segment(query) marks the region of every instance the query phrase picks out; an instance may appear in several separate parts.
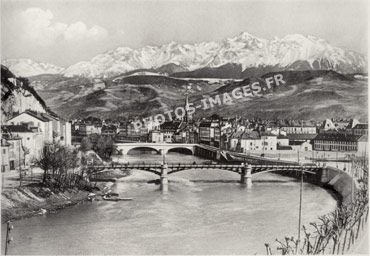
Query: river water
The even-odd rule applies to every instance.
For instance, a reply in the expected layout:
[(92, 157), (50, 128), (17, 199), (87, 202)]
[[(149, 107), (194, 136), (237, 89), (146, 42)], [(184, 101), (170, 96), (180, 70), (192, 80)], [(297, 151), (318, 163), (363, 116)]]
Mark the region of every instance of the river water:
[[(124, 197), (134, 197), (133, 201), (110, 202), (106, 201), (85, 202), (54, 214), (16, 221), (12, 233), (14, 241), (9, 250), (9, 254), (172, 254), (265, 254), (265, 243), (269, 243), (276, 253), (276, 238), (282, 239), (286, 236), (298, 236), (299, 183), (293, 179), (270, 173), (258, 175), (252, 179), (254, 183), (251, 190), (238, 184), (239, 175), (221, 170), (189, 170), (170, 175), (169, 193), (163, 196), (158, 185), (146, 183), (148, 180), (157, 179), (156, 175), (140, 171), (133, 171), (131, 176), (121, 179), (112, 186), (112, 190)], [(308, 223), (316, 220), (318, 216), (328, 213), (336, 207), (336, 200), (324, 189), (305, 183), (304, 186), (302, 223), (308, 226)], [(119, 161), (130, 161), (161, 162), (161, 155), (141, 155), (139, 156), (127, 156)], [(196, 157), (172, 153), (167, 158), (168, 162), (204, 161)]]

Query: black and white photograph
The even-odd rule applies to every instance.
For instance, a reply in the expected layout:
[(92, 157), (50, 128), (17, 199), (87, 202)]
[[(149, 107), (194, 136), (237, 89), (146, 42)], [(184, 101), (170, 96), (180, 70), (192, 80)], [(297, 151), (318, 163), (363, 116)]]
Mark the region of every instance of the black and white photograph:
[(354, 255), (369, 255), (369, 188), (368, 90), (369, 0), (1, 0), (1, 255)]

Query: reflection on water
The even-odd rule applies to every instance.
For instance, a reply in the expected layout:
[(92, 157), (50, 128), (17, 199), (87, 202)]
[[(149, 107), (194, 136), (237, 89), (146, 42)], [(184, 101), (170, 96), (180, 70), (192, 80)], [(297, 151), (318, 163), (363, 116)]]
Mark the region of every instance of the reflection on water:
[[(14, 223), (13, 237), (15, 241), (10, 250), (11, 254), (255, 254), (265, 254), (264, 242), (276, 245), (275, 238), (282, 238), (287, 235), (296, 237), (298, 220), (299, 184), (293, 179), (272, 174), (259, 175), (252, 188), (248, 189), (237, 183), (239, 176), (234, 173), (218, 170), (192, 170), (176, 173), (169, 176), (170, 182), (168, 195), (162, 195), (157, 185), (142, 182), (158, 178), (154, 174), (133, 170), (131, 176), (121, 179), (113, 186), (113, 190), (122, 196), (133, 197), (135, 201), (125, 202), (109, 202), (105, 201), (87, 202), (51, 215), (22, 220)], [(310, 184), (305, 184), (303, 200), (303, 223), (307, 224), (315, 220), (320, 215), (327, 213), (335, 208), (336, 202), (326, 191)], [(195, 157), (174, 154), (168, 157), (168, 161), (201, 161)], [(148, 159), (161, 162), (160, 156), (145, 155), (144, 158), (137, 157), (137, 161)]]

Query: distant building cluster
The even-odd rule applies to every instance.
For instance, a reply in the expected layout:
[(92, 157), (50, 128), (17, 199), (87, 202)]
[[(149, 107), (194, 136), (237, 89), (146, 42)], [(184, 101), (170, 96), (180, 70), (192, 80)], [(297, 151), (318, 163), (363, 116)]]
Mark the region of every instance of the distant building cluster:
[(79, 144), (83, 137), (94, 133), (114, 137), (116, 141), (121, 143), (130, 142), (175, 143), (200, 143), (221, 149), (245, 153), (252, 153), (301, 151), (323, 151), (346, 152), (353, 154), (366, 154), (368, 150), (368, 124), (360, 123), (356, 119), (346, 120), (334, 120), (328, 119), (321, 122), (302, 120), (280, 120), (244, 119), (239, 117), (229, 118), (224, 118), (217, 115), (196, 120), (188, 113), (180, 120), (167, 121), (161, 124), (150, 121), (146, 123), (139, 130), (135, 129), (134, 121), (101, 120), (97, 118), (91, 117), (81, 120), (72, 120), (73, 144)]
[(119, 121), (108, 119), (102, 120), (95, 117), (90, 117), (80, 120), (64, 121), (57, 117), (44, 113), (40, 113), (28, 110), (14, 115), (1, 126), (2, 171), (13, 170), (30, 164), (33, 158), (38, 156), (47, 142), (57, 142), (66, 146), (79, 146), (83, 138), (93, 134), (114, 138), (117, 143), (134, 142), (173, 143), (197, 143), (207, 145), (224, 150), (246, 153), (255, 153), (259, 154), (279, 152), (300, 152), (319, 151), (346, 152), (358, 155), (365, 155), (368, 151), (368, 124), (360, 123), (356, 120), (326, 120), (319, 122), (300, 120), (280, 120), (244, 119), (239, 117), (225, 118), (216, 115), (196, 120), (188, 113), (180, 120), (167, 121), (161, 124), (152, 121), (146, 122), (138, 131), (133, 121)]

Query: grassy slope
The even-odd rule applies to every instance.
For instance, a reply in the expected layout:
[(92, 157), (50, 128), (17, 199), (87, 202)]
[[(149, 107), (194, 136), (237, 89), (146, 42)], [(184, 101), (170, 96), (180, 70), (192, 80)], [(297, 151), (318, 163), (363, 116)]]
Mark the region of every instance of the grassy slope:
[(34, 85), (52, 109), (65, 118), (73, 118), (84, 117), (91, 115), (102, 117), (130, 116), (135, 117), (140, 116), (144, 117), (154, 113), (166, 111), (169, 107), (180, 103), (183, 104), (186, 90), (189, 89), (192, 95), (199, 95), (213, 90), (223, 84), (218, 84), (214, 85), (205, 81), (197, 80), (190, 81), (157, 76), (134, 76), (125, 78), (123, 82), (118, 84), (109, 79), (104, 81), (104, 88), (93, 89), (96, 81), (83, 78), (69, 78), (63, 79), (59, 76), (47, 76), (45, 77), (33, 77)]
[[(176, 106), (183, 106), (186, 89), (190, 85), (191, 102), (199, 102), (201, 98), (226, 92), (231, 92), (233, 88), (242, 86), (258, 79), (253, 79), (230, 83), (225, 85), (220, 83), (212, 84), (202, 81), (188, 81), (173, 79), (143, 77), (133, 77), (121, 84), (114, 83), (110, 80), (105, 80), (105, 89), (93, 91), (94, 81), (82, 78), (63, 78), (56, 76), (41, 79), (44, 86), (38, 91), (50, 107), (59, 114), (68, 118), (92, 115), (102, 117), (130, 116), (135, 117), (140, 116), (144, 117), (170, 109)], [(284, 76), (288, 81), (288, 85), (275, 89), (273, 93), (260, 98), (244, 99), (237, 101), (230, 105), (224, 105), (207, 110), (197, 110), (197, 116), (207, 116), (213, 113), (218, 113), (224, 116), (231, 116), (240, 115), (248, 117), (273, 118), (317, 119), (332, 118), (349, 118), (356, 117), (367, 121), (367, 81), (356, 80), (349, 76), (343, 76), (331, 71), (310, 71), (308, 72), (284, 72)]]
[[(272, 118), (312, 119), (322, 120), (328, 118), (352, 118), (356, 117), (362, 120), (367, 120), (367, 82), (361, 81), (346, 81), (332, 80), (330, 81), (324, 81), (319, 84), (312, 84), (302, 83), (287, 86), (265, 96), (251, 100), (245, 98), (239, 101), (235, 101), (233, 105), (224, 105), (220, 107), (216, 107), (207, 112), (207, 114), (216, 113), (225, 116), (234, 115), (236, 114), (247, 117)], [(204, 115), (201, 111), (198, 116)]]

